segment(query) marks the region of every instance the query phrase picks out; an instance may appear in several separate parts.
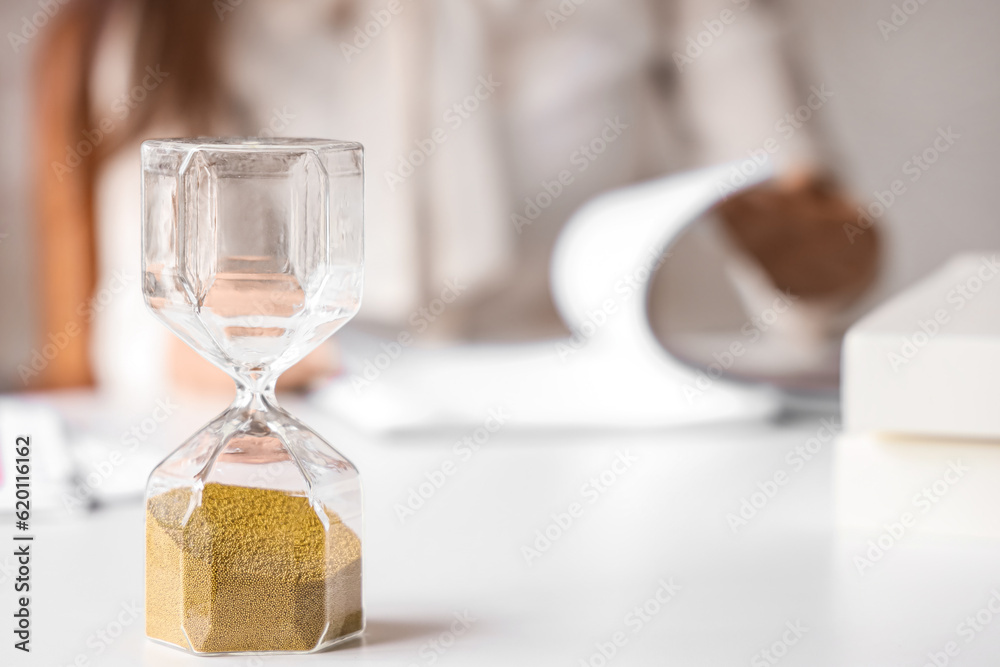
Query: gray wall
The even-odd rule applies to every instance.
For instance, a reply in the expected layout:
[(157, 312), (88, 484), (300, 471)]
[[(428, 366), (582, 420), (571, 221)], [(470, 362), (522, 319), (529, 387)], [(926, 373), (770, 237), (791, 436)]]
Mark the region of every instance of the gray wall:
[[(822, 111), (834, 148), (840, 152), (857, 195), (873, 202), (875, 190), (886, 190), (895, 179), (903, 180), (907, 190), (885, 214), (889, 259), (884, 291), (896, 292), (961, 250), (1000, 249), (1000, 199), (996, 165), (1000, 150), (1000, 2), (985, 0), (909, 0), (918, 10), (896, 31), (884, 38), (877, 21), (890, 18), (893, 4), (902, 5), (902, 0), (797, 0), (789, 4), (800, 20), (797, 37), (811, 75), (826, 84), (840, 97)], [(961, 137), (916, 183), (902, 170), (912, 156), (931, 146), (939, 127), (951, 127)]]

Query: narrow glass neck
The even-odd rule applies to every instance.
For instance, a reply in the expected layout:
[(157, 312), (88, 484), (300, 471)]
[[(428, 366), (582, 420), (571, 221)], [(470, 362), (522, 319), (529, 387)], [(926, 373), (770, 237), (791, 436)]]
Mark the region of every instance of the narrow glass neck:
[(236, 379), (236, 396), (231, 407), (264, 411), (277, 406), (275, 391), (276, 378), (244, 378)]

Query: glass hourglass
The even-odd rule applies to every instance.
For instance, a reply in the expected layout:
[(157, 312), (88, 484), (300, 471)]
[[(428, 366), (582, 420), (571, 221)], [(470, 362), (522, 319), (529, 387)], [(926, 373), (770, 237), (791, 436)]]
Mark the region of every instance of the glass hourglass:
[(148, 637), (195, 653), (296, 652), (318, 651), (360, 635), (364, 626), (361, 593), (361, 487), (357, 469), (324, 440), (277, 405), (274, 388), (278, 376), (356, 315), (361, 300), (363, 260), (363, 148), (357, 143), (309, 139), (182, 139), (146, 141), (142, 147), (143, 191), (143, 291), (148, 308), (180, 338), (236, 380), (236, 398), (232, 405), (166, 458), (149, 477), (146, 494), (146, 629)]

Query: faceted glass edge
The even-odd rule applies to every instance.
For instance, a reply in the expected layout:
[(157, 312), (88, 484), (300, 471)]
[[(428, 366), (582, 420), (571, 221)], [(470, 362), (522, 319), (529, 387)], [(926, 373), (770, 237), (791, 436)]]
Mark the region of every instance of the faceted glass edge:
[(255, 137), (181, 137), (179, 138), (169, 138), (149, 139), (143, 142), (143, 147), (155, 150), (172, 150), (185, 151), (196, 148), (239, 151), (244, 150), (271, 150), (280, 151), (302, 149), (316, 149), (338, 151), (363, 150), (362, 144), (352, 141), (315, 138)]

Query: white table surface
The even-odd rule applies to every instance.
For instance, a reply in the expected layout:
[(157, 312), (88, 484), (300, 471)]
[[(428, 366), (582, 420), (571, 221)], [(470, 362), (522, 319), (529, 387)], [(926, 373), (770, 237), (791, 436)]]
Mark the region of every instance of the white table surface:
[[(10, 616), (14, 598), (8, 560), (0, 556), (0, 606), (5, 618), (0, 664), (58, 667), (73, 665), (174, 667), (211, 659), (213, 665), (270, 666), (319, 664), (424, 665), (688, 665), (921, 666), (953, 640), (961, 650), (948, 665), (1000, 665), (1000, 615), (972, 636), (956, 634), (959, 623), (986, 607), (993, 590), (1000, 591), (1000, 543), (908, 535), (862, 577), (851, 562), (873, 535), (839, 535), (831, 523), (831, 445), (789, 480), (750, 523), (735, 534), (725, 518), (761, 483), (788, 468), (786, 453), (818, 431), (820, 416), (803, 417), (784, 424), (734, 424), (641, 434), (519, 432), (512, 426), (500, 432), (466, 463), (453, 456), (452, 445), (463, 433), (399, 437), (377, 441), (349, 431), (305, 404), (291, 409), (357, 464), (365, 485), (364, 579), (367, 628), (364, 639), (318, 655), (198, 658), (145, 640), (141, 616), (107, 646), (97, 639), (99, 629), (114, 630), (123, 605), (143, 606), (143, 535), (141, 502), (127, 503), (72, 520), (57, 515), (35, 519), (32, 654), (13, 651)], [(459, 468), (416, 514), (402, 524), (393, 507), (446, 459), (454, 459)], [(530, 566), (520, 550), (575, 500), (583, 504), (583, 514)], [(637, 460), (595, 503), (581, 495), (581, 485), (610, 467), (620, 451)], [(657, 593), (661, 580), (674, 581), (681, 589), (644, 622), (628, 614)], [(191, 405), (160, 434), (188, 431), (218, 406)], [(606, 661), (597, 648), (621, 631), (627, 641)], [(452, 637), (449, 630), (456, 613), (476, 619), (462, 636)], [(794, 644), (780, 646), (789, 623), (807, 629)], [(780, 659), (758, 653), (776, 643)]]

